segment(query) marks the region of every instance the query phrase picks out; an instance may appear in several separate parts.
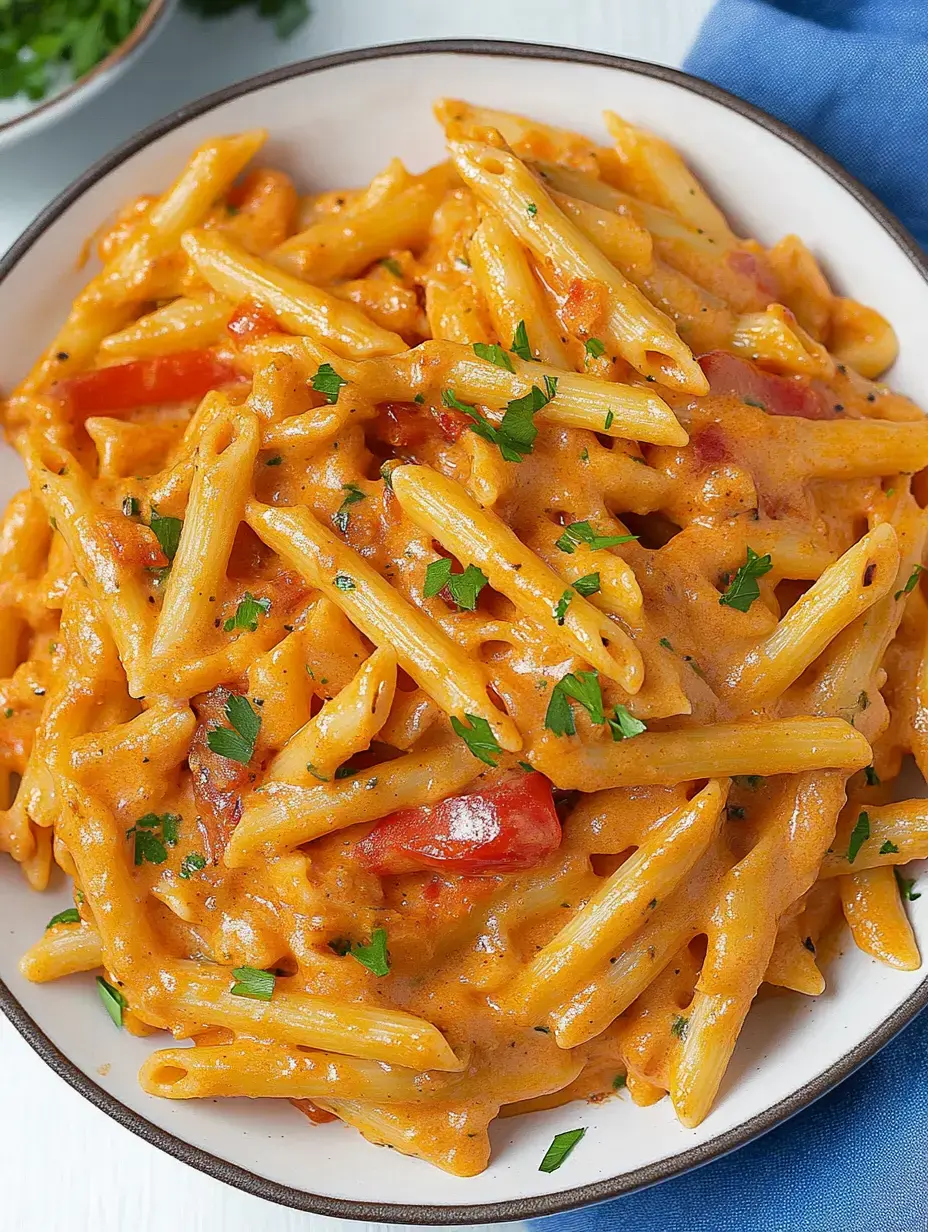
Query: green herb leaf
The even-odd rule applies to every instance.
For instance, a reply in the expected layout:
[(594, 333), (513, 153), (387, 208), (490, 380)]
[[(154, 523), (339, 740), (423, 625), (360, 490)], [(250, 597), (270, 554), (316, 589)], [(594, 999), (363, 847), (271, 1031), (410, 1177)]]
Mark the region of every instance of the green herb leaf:
[(617, 742), (625, 739), (629, 739), (642, 733), (647, 730), (646, 724), (632, 715), (624, 705), (615, 705), (613, 713), (613, 717), (608, 721), (613, 740)]
[(637, 535), (628, 534), (622, 535), (601, 535), (587, 520), (571, 523), (564, 527), (563, 534), (556, 540), (556, 546), (562, 551), (569, 554), (573, 554), (577, 545), (582, 544), (589, 546), (591, 550), (599, 550), (623, 544), (638, 539)]
[(254, 999), (270, 1001), (273, 995), (276, 979), (275, 975), (271, 972), (254, 968), (250, 966), (244, 966), (233, 969), (232, 974), (235, 980), (230, 991), (232, 995), (248, 997)]
[(462, 412), (474, 421), (468, 426), (479, 436), (498, 447), (504, 460), (515, 463), (521, 462), (524, 456), (532, 452), (537, 431), (532, 417), (556, 395), (557, 380), (546, 375), (544, 379), (545, 393), (534, 384), (528, 394), (509, 402), (499, 427), (492, 425), (471, 406), (460, 401), (451, 389), (445, 389), (442, 394), (442, 404)]
[(608, 431), (611, 427), (614, 421), (614, 412), (610, 409), (606, 414), (604, 421), (604, 430)]
[(719, 603), (746, 613), (760, 594), (757, 579), (773, 569), (771, 555), (758, 556), (749, 545), (746, 550), (746, 563), (739, 567), (724, 594), (720, 596)]
[(527, 213), (532, 217), (536, 216), (538, 211), (536, 203), (533, 202), (529, 202), (526, 207)]
[(897, 600), (903, 596), (909, 594), (915, 587), (918, 581), (920, 574), (924, 571), (924, 567), (917, 563), (913, 568), (911, 573), (904, 587), (895, 593), (894, 598)]
[(447, 584), (452, 597), (460, 609), (470, 611), (475, 610), (480, 592), (488, 583), (488, 579), (478, 567), (469, 564), (461, 574), (451, 574)]
[(245, 629), (253, 632), (257, 631), (259, 614), (267, 615), (271, 606), (271, 601), (267, 598), (256, 598), (246, 591), (244, 596), (237, 606), (235, 615), (224, 622), (224, 631), (230, 632), (237, 628)]
[(195, 873), (200, 871), (206, 866), (207, 862), (205, 858), (202, 854), (193, 852), (185, 856), (180, 867), (180, 876), (185, 879), (191, 878)]
[(574, 592), (569, 588), (563, 592), (553, 610), (553, 615), (558, 626), (563, 626), (565, 622), (567, 610), (573, 598)]
[(599, 592), (601, 588), (601, 580), (599, 572), (594, 572), (574, 580), (573, 587), (581, 596), (588, 597)]
[(899, 852), (898, 846), (890, 840), (886, 840), (879, 849), (879, 855), (894, 854)]
[(894, 870), (901, 897), (905, 900), (910, 901), (915, 901), (921, 897), (921, 893), (914, 893), (913, 888), (915, 884), (915, 878), (909, 879), (902, 877), (897, 867)]
[(599, 338), (591, 337), (585, 341), (585, 349), (586, 355), (592, 358), (600, 358), (605, 352), (606, 348), (604, 343)]
[(266, 460), (265, 465), (269, 467), (276, 467), (281, 465), (283, 460), (282, 455), (278, 454)]
[(366, 499), (366, 495), (361, 491), (356, 483), (350, 482), (341, 486), (346, 494), (338, 510), (332, 517), (332, 522), (342, 533), (346, 533), (349, 525), (351, 506)]
[(677, 1016), (674, 1020), (671, 1029), (671, 1034), (677, 1038), (684, 1039), (688, 1024), (688, 1018), (681, 1016)]
[(625, 1088), (627, 1084), (627, 1080), (626, 1075), (620, 1073), (615, 1076), (612, 1082), (612, 1086), (614, 1090), (620, 1090)]
[(373, 932), (369, 943), (365, 945), (358, 943), (352, 945), (350, 952), (351, 956), (377, 976), (382, 978), (390, 973), (389, 957), (387, 949), (387, 931), (383, 928), (377, 928)]
[(76, 907), (71, 907), (58, 913), (51, 918), (46, 926), (46, 931), (58, 925), (75, 924), (80, 922), (80, 914)]
[(207, 741), (209, 749), (221, 756), (245, 764), (249, 763), (254, 753), (255, 744), (261, 725), (261, 719), (245, 697), (232, 693), (226, 702), (225, 713), (232, 728), (214, 728), (207, 733)]
[(473, 343), (474, 353), (480, 358), (491, 363), (514, 374), (515, 369), (507, 352), (497, 343), (486, 344), (481, 342)]
[(767, 407), (765, 403), (749, 396), (745, 396), (743, 400), (746, 405), (751, 406), (766, 411)]
[(146, 862), (158, 865), (164, 863), (167, 858), (166, 845), (176, 845), (181, 817), (171, 813), (160, 814), (149, 813), (137, 819), (134, 825), (126, 831), (127, 838), (134, 836), (134, 862), (137, 867)]
[(583, 707), (594, 724), (603, 724), (605, 720), (601, 690), (597, 671), (568, 673), (554, 686), (545, 718), (545, 726), (556, 735), (575, 735), (575, 725), (566, 699), (572, 699)]
[(468, 727), (456, 716), (452, 716), (450, 721), (454, 731), (466, 744), (473, 755), (486, 764), (494, 767), (499, 763), (492, 759), (503, 751), (497, 741), (487, 720), (467, 713)]
[(870, 825), (869, 814), (865, 811), (861, 811), (850, 837), (847, 855), (848, 863), (854, 862), (862, 846), (870, 837)]
[(167, 558), (172, 563), (176, 555), (183, 526), (182, 519), (170, 516), (162, 517), (153, 507), (150, 520), (150, 527), (157, 539), (162, 551)]
[(96, 976), (96, 983), (99, 996), (107, 1012), (116, 1026), (122, 1029), (123, 1023), (123, 1012), (128, 1009), (128, 1002), (120, 991), (101, 976)]
[(337, 574), (334, 580), (334, 584), (337, 589), (343, 592), (348, 592), (356, 589), (356, 583), (348, 574)]
[(530, 345), (524, 320), (520, 320), (515, 330), (510, 350), (512, 354), (525, 361), (533, 361), (534, 357)]
[(393, 258), (388, 257), (381, 259), (380, 264), (396, 277), (402, 279), (403, 277), (403, 271), (398, 261)]
[(539, 1171), (551, 1173), (560, 1168), (577, 1144), (586, 1133), (586, 1128), (580, 1128), (562, 1132), (556, 1135), (549, 1146), (539, 1167)]
[(436, 596), (447, 585), (451, 575), (452, 563), (451, 558), (439, 558), (427, 566), (423, 590), (424, 597), (429, 598)]
[(341, 387), (347, 383), (335, 370), (330, 364), (324, 363), (318, 369), (312, 380), (312, 388), (325, 396), (328, 403), (333, 404), (337, 402)]

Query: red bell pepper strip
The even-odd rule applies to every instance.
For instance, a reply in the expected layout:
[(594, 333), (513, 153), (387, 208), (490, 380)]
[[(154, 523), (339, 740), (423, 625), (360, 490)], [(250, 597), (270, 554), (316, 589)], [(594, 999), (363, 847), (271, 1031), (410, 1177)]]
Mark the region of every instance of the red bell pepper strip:
[(74, 413), (88, 415), (99, 413), (126, 411), (142, 406), (200, 399), (211, 390), (244, 379), (238, 370), (211, 350), (205, 349), (148, 358), (114, 365), (65, 378), (51, 386), (51, 395), (65, 401)]

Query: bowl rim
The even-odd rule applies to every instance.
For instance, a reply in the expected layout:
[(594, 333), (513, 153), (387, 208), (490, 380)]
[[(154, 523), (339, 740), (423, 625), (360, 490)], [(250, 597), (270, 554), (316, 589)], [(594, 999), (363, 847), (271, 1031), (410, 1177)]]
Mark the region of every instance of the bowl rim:
[(86, 101), (105, 85), (107, 79), (118, 69), (128, 66), (149, 36), (161, 28), (162, 22), (174, 8), (176, 0), (149, 0), (148, 5), (127, 37), (89, 71), (57, 93), (38, 102), (36, 106), (0, 123), (0, 144), (27, 134), (32, 127), (39, 128), (52, 120), (56, 111), (66, 112), (71, 106)]
[[(691, 1149), (624, 1174), (552, 1193), (480, 1204), (414, 1205), (350, 1200), (317, 1195), (256, 1174), (185, 1141), (138, 1114), (90, 1078), (56, 1046), (0, 979), (0, 1010), (47, 1065), (92, 1104), (140, 1138), (199, 1171), (250, 1194), (289, 1208), (334, 1218), (438, 1226), (490, 1223), (538, 1218), (613, 1199), (672, 1178), (724, 1156), (786, 1121), (834, 1088), (878, 1052), (928, 1004), (928, 974), (918, 987), (878, 1028), (811, 1082), (744, 1122)], [(718, 86), (675, 68), (601, 52), (525, 42), (471, 38), (412, 41), (347, 50), (302, 60), (239, 81), (181, 107), (148, 126), (92, 165), (40, 213), (0, 260), (0, 286), (42, 235), (76, 200), (127, 159), (167, 133), (229, 101), (278, 83), (334, 67), (407, 56), (444, 54), (561, 61), (622, 70), (676, 85), (725, 107), (787, 142), (819, 167), (855, 198), (893, 239), (928, 285), (928, 258), (911, 234), (884, 204), (842, 166), (790, 126)]]

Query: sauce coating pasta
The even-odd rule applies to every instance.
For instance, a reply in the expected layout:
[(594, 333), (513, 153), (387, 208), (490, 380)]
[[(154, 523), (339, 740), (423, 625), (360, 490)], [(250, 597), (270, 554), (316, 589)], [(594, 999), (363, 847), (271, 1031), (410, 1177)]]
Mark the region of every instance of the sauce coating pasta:
[(340, 1118), (368, 1137), (467, 1177), (487, 1166), (492, 1119), (627, 1090), (639, 1105), (668, 1097), (684, 1126), (709, 1116), (746, 1015), (763, 983), (815, 997), (826, 988), (820, 961), (843, 918), (860, 948), (898, 969), (921, 963), (904, 902), (918, 893), (898, 866), (928, 856), (928, 801), (899, 798), (893, 784), (906, 754), (928, 772), (928, 608), (920, 582), (927, 530), (928, 419), (877, 379), (896, 356), (893, 329), (878, 313), (834, 292), (798, 237), (768, 247), (738, 236), (671, 145), (608, 112), (609, 144), (457, 100), (438, 102), (449, 161), (416, 175), (395, 159), (366, 186), (304, 197), (283, 170), (252, 167), (266, 134), (219, 137), (196, 150), (174, 184), (127, 207), (97, 239), (101, 265), (31, 373), (1, 404), (5, 430), (29, 474), (0, 526), (0, 846), (43, 891), (56, 864), (74, 883), (74, 906), (57, 914), (21, 962), (33, 982), (92, 972), (109, 1018), (134, 1034), (166, 1033), (140, 1071), (144, 1090), (164, 1098), (288, 1098), (315, 1123)]

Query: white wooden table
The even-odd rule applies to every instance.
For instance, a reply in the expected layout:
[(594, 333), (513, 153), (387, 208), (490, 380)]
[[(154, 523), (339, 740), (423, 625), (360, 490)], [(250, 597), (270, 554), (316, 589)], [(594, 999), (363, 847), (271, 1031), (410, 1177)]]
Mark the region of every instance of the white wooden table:
[[(128, 76), (73, 115), (0, 154), (0, 252), (4, 251), (46, 203), (94, 160), (145, 125), (183, 103), (236, 80), (297, 59), (362, 45), (439, 37), (488, 37), (578, 46), (669, 64), (679, 64), (712, 0), (448, 0), (313, 0), (314, 16), (289, 42), (280, 43), (270, 27), (246, 13), (204, 25), (179, 10)], [(50, 1072), (6, 1021), (0, 1016), (0, 1177), (2, 1181), (0, 1228), (26, 1232), (295, 1232), (333, 1232), (360, 1227), (278, 1208), (227, 1187), (171, 1159), (111, 1122)]]

